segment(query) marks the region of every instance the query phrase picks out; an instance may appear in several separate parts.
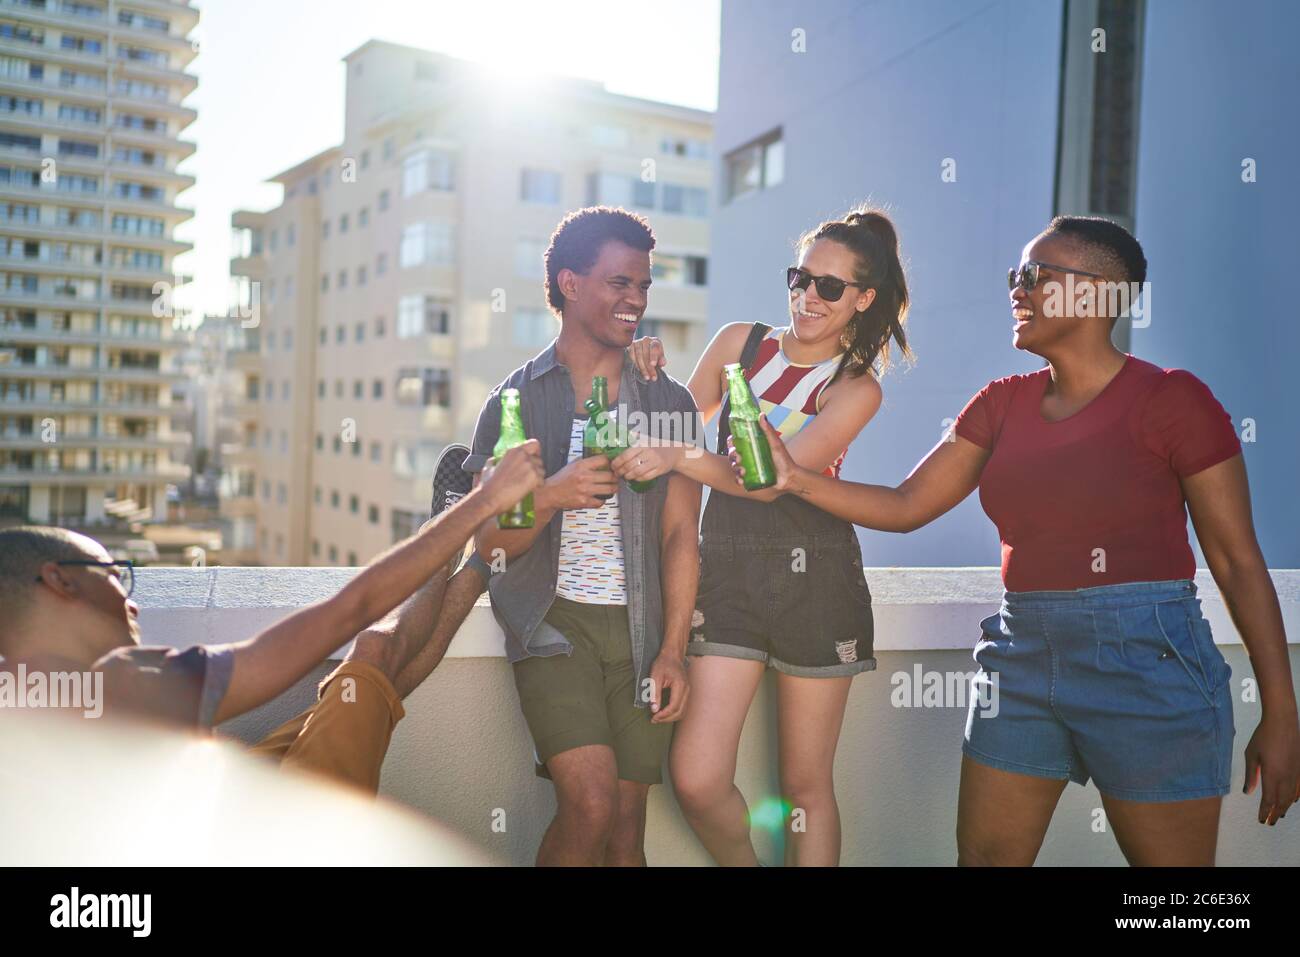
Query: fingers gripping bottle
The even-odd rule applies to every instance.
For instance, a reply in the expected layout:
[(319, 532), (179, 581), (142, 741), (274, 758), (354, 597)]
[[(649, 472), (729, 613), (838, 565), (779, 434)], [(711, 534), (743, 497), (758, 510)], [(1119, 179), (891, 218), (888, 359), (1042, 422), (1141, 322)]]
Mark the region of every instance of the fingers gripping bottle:
[(739, 363), (731, 363), (724, 366), (729, 398), (729, 427), (737, 456), (744, 471), (743, 483), (746, 490), (755, 491), (771, 487), (776, 483), (776, 471), (769, 443), (761, 428), (759, 408)]
[[(583, 444), (583, 456), (604, 455), (611, 461), (628, 448), (627, 443), (621, 442), (616, 424), (610, 420), (607, 379), (603, 376), (593, 376), (591, 397), (585, 401), (584, 405), (590, 417), (584, 429)], [(654, 486), (654, 480), (628, 482), (629, 488), (641, 494)], [(612, 496), (597, 496), (606, 500)]]

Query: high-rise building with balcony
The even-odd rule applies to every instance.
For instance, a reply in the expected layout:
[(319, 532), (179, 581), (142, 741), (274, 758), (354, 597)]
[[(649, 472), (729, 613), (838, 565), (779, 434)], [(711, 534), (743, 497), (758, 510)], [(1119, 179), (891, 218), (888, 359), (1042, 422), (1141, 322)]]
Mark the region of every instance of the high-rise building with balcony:
[(196, 54), (189, 37), (200, 15), (189, 3), (160, 0), (0, 0), (0, 520), (86, 525), (165, 517), (167, 484), (183, 480), (189, 472), (178, 452), (190, 439), (170, 429), (172, 319), (156, 283), (174, 283), (173, 258), (190, 247), (173, 239), (174, 228), (192, 215), (175, 198), (195, 181), (176, 168), (195, 148), (180, 136), (197, 114), (181, 102), (196, 88), (196, 77), (184, 71)]
[(415, 530), (427, 518), (434, 460), (447, 443), (470, 440), (482, 400), (505, 375), (544, 347), (559, 331), (543, 292), (543, 254), (552, 231), (567, 211), (598, 202), (641, 211), (655, 228), (654, 285), (642, 330), (664, 338), (675, 375), (687, 377), (706, 340), (712, 113), (614, 94), (589, 81), (533, 78), (524, 85), (498, 82), (491, 69), (418, 49), (373, 40), (347, 56), (345, 141), (273, 178), (285, 188), (282, 205), (265, 213), (236, 212), (234, 274), (241, 284), (244, 314), (259, 336), (260, 359), (245, 369), (245, 466), (228, 466), (225, 486), (253, 492), (259, 562), (266, 564), (358, 564)]

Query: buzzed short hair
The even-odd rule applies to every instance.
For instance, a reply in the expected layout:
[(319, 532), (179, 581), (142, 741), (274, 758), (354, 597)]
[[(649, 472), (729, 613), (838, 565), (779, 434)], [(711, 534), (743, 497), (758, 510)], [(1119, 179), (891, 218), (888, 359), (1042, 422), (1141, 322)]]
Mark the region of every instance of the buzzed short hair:
[(3, 649), (3, 640), (7, 625), (21, 618), (30, 604), (41, 566), (48, 561), (74, 561), (93, 557), (74, 533), (58, 527), (22, 526), (0, 531), (0, 607), (5, 611), (0, 618), (0, 653)]
[(1117, 281), (1143, 283), (1146, 278), (1148, 264), (1141, 245), (1135, 237), (1121, 225), (1104, 217), (1088, 216), (1057, 215), (1041, 236), (1060, 236), (1075, 244), (1083, 254), (1093, 270)]

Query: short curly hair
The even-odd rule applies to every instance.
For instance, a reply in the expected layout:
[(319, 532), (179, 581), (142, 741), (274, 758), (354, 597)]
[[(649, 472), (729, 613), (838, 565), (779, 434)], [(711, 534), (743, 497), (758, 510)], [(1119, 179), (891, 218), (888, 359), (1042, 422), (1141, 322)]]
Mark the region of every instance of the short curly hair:
[(616, 241), (645, 252), (653, 250), (656, 242), (652, 229), (643, 217), (620, 207), (594, 206), (574, 211), (565, 216), (553, 233), (544, 256), (546, 293), (549, 304), (557, 315), (561, 314), (565, 300), (558, 284), (558, 273), (565, 268), (584, 275), (592, 266), (605, 242)]

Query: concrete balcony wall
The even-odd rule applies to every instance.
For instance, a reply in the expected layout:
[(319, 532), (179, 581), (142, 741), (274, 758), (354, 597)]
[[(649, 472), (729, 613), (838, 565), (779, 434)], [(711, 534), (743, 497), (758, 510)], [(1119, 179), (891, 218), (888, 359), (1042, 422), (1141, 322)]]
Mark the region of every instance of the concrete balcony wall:
[[(979, 620), (997, 609), (1002, 594), (996, 568), (872, 568), (866, 573), (873, 592), (878, 668), (855, 679), (838, 751), (836, 776), (843, 828), (843, 862), (848, 865), (949, 865), (955, 862), (956, 803), (965, 708), (894, 707), (902, 677), (916, 672), (970, 673)], [(405, 702), (407, 715), (395, 731), (384, 770), (382, 793), (451, 825), (497, 859), (528, 865), (554, 809), (552, 785), (533, 774), (533, 748), (520, 712), (500, 632), (485, 601), (472, 612), (440, 667)], [(143, 568), (136, 589), (146, 643), (180, 646), (241, 640), (301, 606), (333, 595), (356, 571), (351, 568), (226, 568), (200, 569)], [(1259, 704), (1242, 700), (1243, 681), (1252, 677), (1251, 666), (1211, 578), (1203, 570), (1197, 577), (1204, 610), (1233, 673), (1236, 733), (1231, 792), (1225, 800), (1217, 859), (1224, 865), (1293, 865), (1300, 860), (1300, 832), (1288, 822), (1271, 829), (1255, 823), (1258, 795), (1242, 795), (1243, 750), (1260, 717)], [(1124, 865), (1112, 834), (1093, 831), (1101, 803), (1095, 787), (1068, 786), (1038, 860), (1045, 865)], [(777, 799), (774, 679), (770, 672), (751, 709), (742, 740), (736, 781), (752, 807)], [(651, 789), (646, 850), (651, 865), (695, 865), (709, 862), (677, 808), (670, 785)], [(332, 668), (327, 663), (274, 702), (222, 727), (220, 732), (251, 743), (312, 702), (316, 682)], [(1272, 572), (1286, 617), (1293, 680), (1300, 682), (1300, 569)], [(779, 863), (779, 846), (769, 831), (755, 827), (755, 844), (764, 862)], [(505, 812), (505, 833), (492, 830), (497, 808)]]

